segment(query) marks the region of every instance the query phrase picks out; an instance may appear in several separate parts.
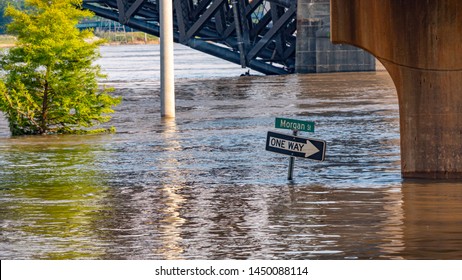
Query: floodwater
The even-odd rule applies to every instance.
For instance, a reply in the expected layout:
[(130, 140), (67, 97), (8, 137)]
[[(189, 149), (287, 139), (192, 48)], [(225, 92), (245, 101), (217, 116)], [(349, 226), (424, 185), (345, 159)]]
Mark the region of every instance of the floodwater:
[[(124, 97), (110, 124), (118, 129), (114, 135), (10, 137), (6, 120), (0, 118), (0, 259), (462, 259), (462, 182), (402, 181), (400, 174), (399, 125), (397, 98), (393, 84), (386, 72), (272, 76), (239, 76), (246, 70), (179, 46), (175, 49), (176, 69), (177, 117), (175, 121), (161, 121), (159, 110), (159, 46), (112, 46), (102, 48), (103, 57), (99, 62), (109, 77), (103, 82), (116, 88), (115, 94)], [(287, 181), (288, 157), (265, 151), (266, 132), (274, 129), (274, 117), (288, 117), (315, 122), (315, 132), (301, 135), (327, 141), (326, 161), (322, 162), (299, 159), (295, 161), (294, 181)]]

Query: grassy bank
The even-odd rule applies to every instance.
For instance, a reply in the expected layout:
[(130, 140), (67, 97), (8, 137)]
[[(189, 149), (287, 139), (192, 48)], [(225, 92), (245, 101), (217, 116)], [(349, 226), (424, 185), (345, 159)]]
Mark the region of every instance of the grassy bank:
[(159, 42), (158, 37), (141, 32), (94, 32), (97, 37), (105, 39), (109, 44), (158, 44)]
[(0, 35), (0, 48), (6, 48), (14, 46), (16, 42), (16, 38), (14, 36), (8, 35)]
[[(107, 42), (107, 44), (115, 45), (120, 44), (158, 44), (159, 42), (158, 37), (141, 32), (95, 32), (96, 37), (104, 38)], [(9, 35), (0, 35), (0, 49), (4, 48), (8, 48), (14, 46), (16, 42), (16, 37)]]

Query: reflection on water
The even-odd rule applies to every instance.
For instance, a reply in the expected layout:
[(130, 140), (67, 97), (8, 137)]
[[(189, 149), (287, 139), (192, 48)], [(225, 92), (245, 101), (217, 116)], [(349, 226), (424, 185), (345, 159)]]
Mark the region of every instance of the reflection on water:
[[(141, 68), (130, 74), (124, 82), (119, 70), (109, 81), (124, 98), (110, 125), (117, 126), (118, 134), (97, 136), (54, 136), (9, 138), (6, 121), (0, 118), (0, 259), (333, 259), (462, 259), (462, 182), (402, 181), (400, 175), (397, 95), (386, 72), (316, 75), (261, 76), (199, 79), (185, 75), (179, 78), (176, 85), (178, 110), (176, 120), (160, 120), (158, 83), (144, 75), (152, 70)], [(316, 122), (316, 131), (309, 136), (327, 141), (326, 162), (296, 160), (294, 182), (286, 181), (288, 158), (264, 151), (266, 132), (273, 129), (276, 116), (298, 118)], [(117, 58), (117, 49), (109, 48), (110, 60)], [(132, 56), (144, 54), (131, 47)], [(138, 68), (117, 62), (121, 68)], [(150, 56), (133, 61), (150, 60)]]
[(462, 229), (462, 184), (453, 182), (435, 183), (431, 184), (419, 182), (407, 182), (402, 185), (404, 223), (403, 234), (405, 245), (404, 254), (412, 256), (416, 258), (423, 259), (433, 258), (436, 259), (462, 259), (462, 241), (461, 237)]
[(105, 189), (100, 180), (97, 168), (94, 168), (95, 156), (92, 146), (103, 140), (101, 136), (84, 138), (76, 137), (40, 137), (4, 139), (1, 144), (1, 152), (0, 160), (2, 168), (1, 173), (0, 193), (1, 215), (1, 242), (2, 254), (8, 251), (8, 255), (2, 255), (2, 258), (35, 258), (60, 259), (93, 257), (102, 255), (103, 251), (99, 248), (93, 248), (92, 241), (96, 236), (93, 221), (98, 213), (104, 206), (99, 203), (104, 195)]
[[(165, 166), (169, 170), (164, 179), (166, 182), (160, 185), (165, 197), (165, 203), (162, 212), (161, 228), (159, 229), (161, 234), (162, 246), (156, 250), (156, 254), (160, 255), (162, 259), (180, 259), (184, 251), (182, 241), (182, 227), (186, 220), (181, 215), (182, 205), (185, 201), (181, 193), (184, 188), (181, 183), (182, 173), (181, 163), (176, 158), (170, 156), (162, 160)], [(162, 136), (165, 142), (170, 144), (166, 149), (168, 151), (182, 150), (179, 141), (173, 139), (178, 132), (174, 119), (167, 119), (162, 121), (164, 129)]]

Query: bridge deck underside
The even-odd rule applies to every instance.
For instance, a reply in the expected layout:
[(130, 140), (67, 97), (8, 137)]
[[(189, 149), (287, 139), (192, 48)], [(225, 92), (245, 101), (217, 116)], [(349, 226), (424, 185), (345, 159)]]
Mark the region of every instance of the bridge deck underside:
[[(174, 41), (183, 44), (195, 49), (260, 72), (267, 74), (283, 74), (292, 73), (295, 67), (296, 23), (297, 0), (173, 0), (174, 12)], [(160, 36), (159, 8), (161, 0), (83, 0), (83, 8), (92, 10), (96, 15), (116, 21), (130, 27), (156, 36)]]

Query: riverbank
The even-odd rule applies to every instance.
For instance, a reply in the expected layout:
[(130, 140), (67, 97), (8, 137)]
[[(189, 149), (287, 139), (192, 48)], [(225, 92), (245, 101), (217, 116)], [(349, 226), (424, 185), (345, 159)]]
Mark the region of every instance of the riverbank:
[[(143, 32), (95, 32), (96, 37), (105, 39), (107, 43), (104, 45), (127, 45), (150, 44), (159, 44), (159, 38), (155, 36), (147, 34)], [(9, 35), (0, 35), (0, 49), (9, 48), (15, 46), (17, 40), (15, 36)]]
[(159, 44), (159, 38), (153, 35), (148, 34), (143, 32), (95, 32), (96, 37), (105, 39), (107, 41), (106, 45), (118, 45), (151, 44)]
[(0, 35), (0, 49), (12, 47), (14, 46), (16, 42), (16, 38), (14, 36), (8, 35)]

